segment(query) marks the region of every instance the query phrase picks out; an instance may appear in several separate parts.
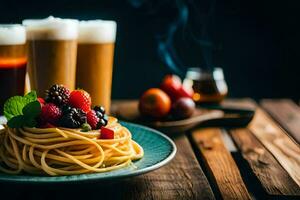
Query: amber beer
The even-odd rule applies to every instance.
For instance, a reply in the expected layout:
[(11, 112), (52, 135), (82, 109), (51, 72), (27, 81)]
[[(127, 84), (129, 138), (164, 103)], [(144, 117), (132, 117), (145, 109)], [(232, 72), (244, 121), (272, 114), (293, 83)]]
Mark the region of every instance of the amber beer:
[(16, 24), (14, 25), (0, 25), (0, 115), (4, 114), (3, 113), (3, 105), (8, 98), (15, 95), (23, 95), (24, 93), (25, 76), (26, 70), (26, 44), (25, 46), (26, 40), (26, 35), (24, 27), (21, 25)]
[(114, 47), (116, 35), (116, 22), (112, 21), (98, 20), (91, 20), (89, 21), (83, 21), (79, 22), (78, 52), (77, 57), (77, 67), (76, 86), (84, 89), (89, 92), (93, 100), (93, 105), (103, 105), (109, 113), (111, 100), (112, 77), (113, 67)]
[(44, 96), (44, 91), (54, 84), (62, 84), (71, 89), (75, 89), (76, 67), (77, 44), (78, 30), (78, 20), (49, 17), (45, 19), (31, 20), (24, 20), (22, 25), (25, 25), (27, 34), (28, 54), (28, 63), (30, 83), (31, 89), (36, 90), (39, 96)]

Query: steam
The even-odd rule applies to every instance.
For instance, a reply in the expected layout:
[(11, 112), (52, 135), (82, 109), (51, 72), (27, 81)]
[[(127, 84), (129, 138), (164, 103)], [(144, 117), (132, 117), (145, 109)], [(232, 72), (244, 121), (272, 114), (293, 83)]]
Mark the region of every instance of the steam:
[[(157, 48), (158, 54), (163, 63), (174, 73), (182, 77), (185, 75), (186, 66), (179, 56), (174, 45), (175, 38), (175, 34), (182, 30), (182, 35), (184, 40), (190, 40), (198, 45), (200, 48), (202, 57), (205, 67), (209, 69), (212, 65), (213, 57), (213, 48), (214, 46), (209, 36), (208, 25), (212, 22), (215, 8), (215, 0), (207, 0), (209, 3), (208, 11), (204, 13), (201, 12), (198, 5), (197, 6), (193, 0), (174, 0), (176, 1), (168, 0), (155, 1), (149, 0), (128, 0), (134, 8), (141, 8), (145, 10), (147, 14), (151, 13), (151, 17), (159, 17), (165, 13), (163, 12), (168, 12), (172, 13), (172, 18), (161, 31), (161, 27), (155, 34), (157, 41)], [(194, 31), (192, 21), (196, 21), (197, 30)], [(164, 10), (166, 7), (168, 10)]]

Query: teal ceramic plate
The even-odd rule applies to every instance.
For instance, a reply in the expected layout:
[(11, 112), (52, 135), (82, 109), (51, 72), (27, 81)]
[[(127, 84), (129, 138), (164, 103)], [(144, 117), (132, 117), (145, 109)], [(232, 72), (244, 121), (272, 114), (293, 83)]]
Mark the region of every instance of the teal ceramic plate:
[[(167, 164), (175, 155), (176, 151), (176, 147), (172, 140), (166, 136), (159, 132), (153, 129), (143, 126), (131, 123), (121, 122), (122, 125), (127, 127), (131, 132), (134, 140), (142, 146), (144, 150), (144, 157), (137, 161), (133, 162), (136, 168), (131, 166), (127, 167), (117, 170), (109, 172), (101, 173), (95, 173), (78, 175), (62, 176), (55, 177), (45, 176), (37, 176), (21, 174), (22, 175), (12, 175), (0, 173), (0, 182), (9, 182), (32, 183), (61, 183), (68, 182), (91, 181), (96, 181), (116, 179), (134, 176), (146, 173), (159, 168)], [(0, 121), (1, 123), (1, 116)]]

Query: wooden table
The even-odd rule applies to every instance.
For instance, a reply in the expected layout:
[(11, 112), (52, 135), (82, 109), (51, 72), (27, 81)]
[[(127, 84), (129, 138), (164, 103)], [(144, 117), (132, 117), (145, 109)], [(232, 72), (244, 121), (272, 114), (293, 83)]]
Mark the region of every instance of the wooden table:
[(0, 185), (1, 195), (9, 195), (9, 199), (69, 199), (70, 197), (80, 199), (159, 199), (263, 199), (300, 199), (300, 108), (290, 100), (262, 100), (259, 107), (253, 100), (246, 99), (224, 101), (225, 105), (244, 107), (256, 107), (255, 117), (248, 127), (228, 130), (218, 127), (196, 129), (191, 132), (171, 136), (177, 145), (178, 151), (176, 157), (167, 165), (153, 172), (133, 178), (110, 182), (92, 183), (86, 183), (67, 185), (34, 186)]

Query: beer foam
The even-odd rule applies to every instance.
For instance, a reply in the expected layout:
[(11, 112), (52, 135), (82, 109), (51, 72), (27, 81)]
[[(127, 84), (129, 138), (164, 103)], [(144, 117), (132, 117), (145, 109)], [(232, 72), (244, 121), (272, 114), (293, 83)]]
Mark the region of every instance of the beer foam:
[(10, 24), (12, 25), (6, 24), (8, 25), (0, 25), (0, 45), (12, 45), (25, 44), (26, 40), (26, 34), (25, 29), (22, 25), (18, 24)]
[(111, 43), (115, 42), (116, 36), (116, 31), (117, 25), (115, 21), (103, 20), (89, 20), (87, 21), (80, 21), (79, 24), (79, 31), (78, 42), (81, 43)]
[(49, 40), (70, 40), (77, 39), (78, 35), (78, 20), (72, 19), (66, 19), (58, 18), (51, 16), (50, 17), (43, 19), (29, 19), (23, 20), (23, 25), (25, 26), (27, 34), (27, 39), (30, 40), (42, 39)]

